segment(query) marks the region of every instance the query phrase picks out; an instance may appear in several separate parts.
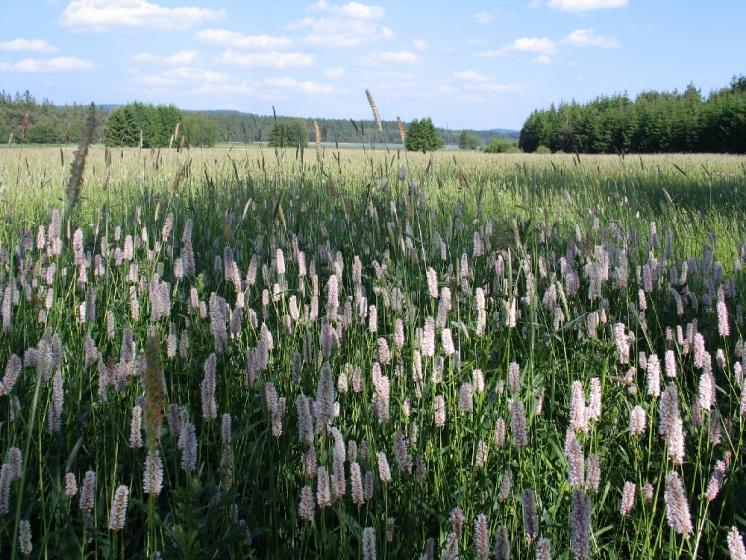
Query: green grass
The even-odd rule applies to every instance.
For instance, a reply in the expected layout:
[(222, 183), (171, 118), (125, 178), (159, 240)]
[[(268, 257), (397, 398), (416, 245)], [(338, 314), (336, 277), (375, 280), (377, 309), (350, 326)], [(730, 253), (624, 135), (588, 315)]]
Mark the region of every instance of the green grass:
[[(572, 495), (564, 452), (572, 381), (582, 381), (587, 400), (592, 377), (600, 379), (602, 414), (578, 439), (586, 459), (592, 452), (600, 457), (601, 481), (597, 491), (586, 489), (592, 506), (590, 552), (592, 558), (642, 558), (727, 557), (726, 536), (732, 525), (745, 528), (744, 417), (740, 412), (742, 389), (735, 378), (737, 341), (744, 339), (738, 309), (743, 305), (746, 157), (677, 155), (635, 157), (458, 153), (408, 154), (387, 150), (325, 150), (319, 163), (312, 146), (302, 153), (257, 147), (190, 151), (111, 150), (109, 161), (100, 147), (89, 153), (81, 201), (61, 224), (62, 252), (57, 256), (35, 246), (38, 227), (49, 225), (52, 208), (63, 213), (72, 149), (0, 148), (0, 287), (17, 286), (9, 329), (0, 335), (0, 364), (59, 335), (64, 402), (59, 433), (48, 429), (54, 372), (26, 365), (9, 396), (0, 396), (0, 453), (17, 446), (24, 455), (22, 479), (10, 482), (9, 513), (0, 517), (0, 549), (4, 557), (19, 553), (16, 536), (21, 519), (31, 521), (34, 557), (141, 558), (300, 557), (361, 558), (363, 527), (374, 527), (379, 558), (412, 558), (424, 553), (431, 537), (439, 558), (452, 528), (448, 514), (458, 505), (466, 520), (459, 541), (462, 557), (475, 557), (473, 522), (481, 512), (488, 516), (492, 542), (500, 525), (506, 525), (515, 558), (533, 558), (537, 544), (525, 539), (521, 493), (525, 487), (536, 491), (541, 536), (550, 539), (554, 558), (573, 558), (570, 525)], [(372, 499), (359, 508), (352, 502), (349, 462), (345, 463), (346, 493), (305, 523), (297, 514), (301, 489), (317, 482), (303, 472), (301, 460), (309, 445), (298, 440), (297, 396), (316, 398), (320, 371), (327, 362), (336, 387), (340, 374), (361, 368), (361, 392), (336, 393), (340, 413), (332, 422), (346, 441), (355, 440), (363, 478), (369, 470), (375, 479)], [(196, 469), (181, 469), (182, 450), (165, 420), (160, 438), (149, 435), (164, 461), (163, 492), (155, 499), (142, 492), (146, 449), (129, 448), (132, 409), (143, 398), (159, 411), (178, 403), (195, 426), (198, 440)], [(674, 465), (658, 432), (659, 400), (649, 397), (638, 353), (663, 355), (673, 349), (679, 375), (660, 382), (677, 386), (685, 437), (685, 462)], [(138, 358), (144, 359), (148, 334), (159, 337), (165, 402), (155, 398), (158, 382), (137, 371), (99, 398), (100, 367), (83, 365), (86, 334), (95, 341), (103, 368), (120, 362), (124, 329), (131, 330)], [(422, 381), (411, 374), (425, 317), (437, 317), (439, 302), (428, 295), (426, 272), (431, 267), (453, 296), (446, 322), (460, 357), (444, 357), (441, 383), (431, 381), (438, 356), (445, 356), (438, 328), (434, 357), (422, 357)], [(192, 288), (208, 310), (217, 295), (244, 317), (217, 356), (216, 391), (217, 419), (202, 416), (203, 365), (217, 345), (209, 320), (189, 305)], [(718, 445), (710, 440), (713, 412), (696, 413), (701, 371), (676, 338), (676, 328), (696, 319), (713, 361), (717, 413), (724, 423)], [(687, 540), (668, 528), (663, 495), (666, 475), (675, 470), (684, 480), (694, 532)], [(527, 413), (528, 446), (513, 446), (507, 384), (511, 361), (521, 366), (520, 398)], [(379, 422), (372, 401), (375, 390), (372, 372), (380, 336), (387, 340), (392, 358), (380, 368), (389, 381), (390, 420)], [(80, 484), (87, 469), (97, 472), (95, 506), (90, 521), (64, 493), (64, 474), (72, 471)], [(274, 339), (267, 366), (250, 386), (246, 382), (247, 356), (262, 340), (262, 324)], [(395, 459), (395, 436), (415, 431), (408, 453), (425, 465), (422, 476), (402, 474)], [(170, 314), (152, 322), (149, 286), (155, 272), (169, 286)], [(108, 531), (109, 512), (116, 487), (130, 487), (125, 531)], [(192, 220), (196, 276), (176, 278), (186, 221)], [(485, 392), (475, 394), (472, 412), (459, 410), (459, 392), (475, 368), (484, 371)], [(286, 403), (281, 435), (276, 438), (264, 391), (270, 381)], [(721, 492), (711, 504), (703, 497), (715, 463), (728, 455), (730, 461)], [(612, 328), (619, 321), (634, 335), (628, 364), (618, 364)], [(312, 441), (317, 463), (332, 471), (334, 440), (327, 428)], [(341, 316), (350, 304), (351, 320), (327, 317), (327, 281), (337, 270)], [(74, 263), (72, 235), (79, 227), (91, 259), (84, 284)], [(589, 299), (589, 266), (609, 255), (609, 276), (594, 299)], [(658, 267), (642, 318), (638, 301), (638, 267)], [(232, 415), (231, 484), (227, 484), (220, 420), (224, 413)], [(236, 288), (223, 274), (227, 246), (240, 272), (245, 307), (241, 310)], [(730, 337), (719, 336), (715, 306), (722, 285), (730, 318)], [(648, 424), (644, 436), (631, 436), (628, 417), (635, 404), (646, 408)], [(572, 294), (559, 263), (574, 248), (579, 290)], [(624, 518), (618, 508), (625, 480), (638, 485), (634, 509)], [(688, 278), (672, 285), (686, 300), (680, 316), (669, 289), (671, 268), (679, 274), (689, 258)], [(288, 320), (293, 296), (303, 314), (314, 306), (314, 273), (318, 283), (318, 318)], [(188, 333), (189, 351), (168, 357), (167, 340), (170, 333)], [(117, 265), (114, 253), (129, 235), (140, 241), (131, 260)], [(339, 343), (325, 356), (320, 342), (325, 322), (339, 329)], [(79, 308), (91, 290), (97, 298), (93, 320), (78, 321)], [(379, 480), (376, 452), (386, 452), (393, 480), (386, 485)], [(476, 288), (486, 295), (486, 329), (477, 332)], [(433, 401), (438, 394), (446, 399), (446, 426), (434, 426)], [(493, 432), (499, 417), (508, 425), (505, 446), (497, 447)], [(515, 299), (519, 315), (515, 327), (506, 326), (505, 304)], [(497, 499), (506, 469), (514, 482), (507, 501)], [(489, 447), (486, 466), (474, 467), (480, 439)], [(366, 315), (369, 305), (377, 306), (377, 333), (370, 332)], [(605, 315), (594, 338), (587, 329), (588, 316)], [(287, 272), (279, 276), (274, 261), (277, 248), (283, 250)], [(403, 321), (405, 344), (394, 346), (396, 320)], [(245, 285), (252, 257), (258, 264), (255, 284)], [(643, 484), (653, 484), (653, 500), (643, 501), (639, 492)], [(139, 317), (131, 316), (130, 292), (138, 292)], [(308, 271), (302, 276), (294, 247), (304, 252)], [(361, 261), (361, 284), (354, 285), (354, 256)], [(482, 256), (473, 256), (475, 231), (484, 245)], [(107, 312), (115, 317), (115, 336), (107, 336)], [(172, 214), (173, 232), (162, 240), (162, 228)], [(389, 517), (394, 524), (391, 542), (385, 537)], [(724, 368), (716, 363), (716, 350), (723, 349)], [(106, 273), (94, 274), (98, 254)], [(657, 225), (657, 245), (651, 238), (651, 221)], [(616, 280), (626, 264), (627, 282)]]

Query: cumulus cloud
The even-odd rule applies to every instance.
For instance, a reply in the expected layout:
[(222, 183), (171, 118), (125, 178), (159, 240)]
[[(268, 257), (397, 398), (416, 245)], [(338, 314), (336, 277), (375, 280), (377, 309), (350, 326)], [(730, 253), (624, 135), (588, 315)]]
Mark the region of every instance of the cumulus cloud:
[(572, 32), (565, 38), (564, 42), (573, 46), (584, 47), (588, 46), (602, 48), (606, 49), (617, 48), (619, 45), (617, 41), (611, 38), (595, 34), (593, 28), (589, 28), (585, 29), (578, 29)]
[(383, 8), (354, 2), (342, 5), (331, 4), (325, 0), (321, 0), (310, 7), (309, 11), (319, 15), (306, 16), (290, 23), (287, 28), (293, 31), (305, 31), (306, 35), (304, 39), (308, 44), (331, 47), (347, 47), (392, 38), (394, 34), (392, 30), (375, 21), (383, 18), (385, 14)]
[(501, 83), (495, 76), (477, 72), (470, 69), (453, 73), (457, 83), (450, 82), (444, 85), (445, 89), (450, 91), (456, 95), (461, 95), (465, 94), (469, 96), (489, 94), (518, 93), (530, 93), (530, 88), (523, 85), (512, 83)]
[(224, 12), (210, 9), (187, 6), (168, 7), (146, 0), (72, 0), (66, 7), (59, 20), (61, 25), (79, 30), (101, 31), (114, 27), (147, 28), (152, 29), (185, 29), (206, 21), (216, 20), (224, 17)]
[(220, 62), (231, 65), (245, 67), (257, 67), (278, 68), (301, 67), (313, 66), (315, 60), (314, 55), (303, 52), (282, 52), (272, 51), (250, 52), (239, 52), (229, 49), (223, 52), (220, 57)]
[(259, 83), (266, 88), (273, 88), (287, 92), (292, 92), (311, 95), (323, 95), (332, 93), (332, 87), (328, 84), (323, 84), (311, 81), (300, 81), (291, 77), (286, 77), (282, 78), (267, 78)]
[(132, 61), (135, 62), (173, 66), (181, 66), (191, 64), (195, 62), (199, 59), (199, 55), (198, 51), (192, 50), (184, 50), (168, 55), (158, 55), (148, 52), (141, 52), (136, 54), (132, 57)]
[(58, 50), (43, 39), (29, 39), (19, 38), (13, 40), (0, 42), (0, 50), (11, 51), (47, 52), (52, 52)]
[(321, 0), (309, 7), (308, 11), (332, 13), (359, 19), (382, 19), (386, 13), (382, 7), (369, 5), (357, 2), (352, 2), (342, 5), (334, 5), (325, 0)]
[(488, 51), (482, 51), (477, 54), (480, 56), (490, 58), (504, 57), (513, 52), (524, 52), (541, 54), (546, 55), (550, 55), (557, 52), (557, 46), (551, 39), (544, 37), (522, 37), (515, 40), (508, 45), (499, 49)]
[(588, 11), (602, 9), (608, 9), (621, 8), (627, 6), (629, 0), (548, 0), (547, 5), (551, 8), (567, 11)]
[(56, 57), (54, 58), (40, 60), (40, 59), (27, 58), (14, 63), (0, 62), (0, 71), (9, 72), (42, 73), (58, 73), (85, 70), (93, 68), (93, 64), (89, 61), (73, 57)]
[(419, 40), (414, 40), (413, 43), (414, 48), (421, 51), (427, 49), (428, 45), (428, 44), (425, 40), (417, 39)]
[(403, 63), (416, 63), (419, 59), (418, 55), (411, 51), (407, 50), (400, 50), (396, 51), (391, 51), (375, 52), (365, 57), (363, 60), (366, 64)]
[(254, 35), (247, 35), (240, 33), (223, 29), (206, 29), (196, 33), (197, 39), (205, 42), (233, 48), (249, 48), (254, 49), (263, 48), (274, 49), (288, 47), (292, 45), (292, 40), (284, 36)]

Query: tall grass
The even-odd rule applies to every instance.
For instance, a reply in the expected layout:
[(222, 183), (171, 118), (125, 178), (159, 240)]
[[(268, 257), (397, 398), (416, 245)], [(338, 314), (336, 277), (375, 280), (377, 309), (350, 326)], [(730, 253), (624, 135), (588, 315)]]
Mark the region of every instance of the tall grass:
[[(6, 375), (0, 398), (0, 447), (5, 463), (0, 488), (0, 551), (9, 557), (30, 551), (31, 557), (365, 557), (502, 557), (585, 558), (726, 558), (744, 527), (744, 419), (743, 358), (744, 158), (720, 156), (650, 156), (639, 158), (465, 154), (406, 155), (386, 150), (319, 152), (315, 163), (290, 150), (111, 151), (90, 148), (76, 213), (61, 220), (69, 174), (57, 151), (4, 149), (0, 155), (0, 193), (6, 210), (0, 232), (1, 367), (23, 360), (17, 382)], [(71, 497), (71, 475), (79, 491)]]

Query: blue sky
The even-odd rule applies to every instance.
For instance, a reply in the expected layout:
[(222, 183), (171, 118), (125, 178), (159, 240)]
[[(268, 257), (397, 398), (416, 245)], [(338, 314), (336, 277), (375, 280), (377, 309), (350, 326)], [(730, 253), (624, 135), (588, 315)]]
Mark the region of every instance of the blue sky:
[(569, 99), (587, 100), (601, 93), (682, 88), (692, 81), (705, 92), (726, 85), (733, 74), (745, 72), (746, 35), (741, 28), (746, 16), (744, 0), (700, 1), (674, 0), (629, 0), (397, 1), (373, 0), (369, 3), (326, 0), (291, 1), (211, 0), (0, 0), (0, 88), (10, 91), (25, 90), (58, 103), (84, 102), (121, 103), (134, 100), (174, 104), (187, 109), (235, 109), (270, 115), (273, 104), (280, 114), (327, 117), (370, 118), (364, 90), (372, 91), (384, 119), (432, 117), (437, 125), (453, 128), (519, 128), (532, 109)]

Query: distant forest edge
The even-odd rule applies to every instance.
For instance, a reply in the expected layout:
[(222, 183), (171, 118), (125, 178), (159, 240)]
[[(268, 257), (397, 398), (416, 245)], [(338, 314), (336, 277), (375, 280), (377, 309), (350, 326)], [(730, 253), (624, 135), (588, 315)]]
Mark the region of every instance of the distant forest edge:
[[(139, 145), (142, 130), (143, 147), (168, 147), (177, 122), (180, 126), (180, 140), (191, 146), (209, 146), (219, 143), (242, 143), (267, 142), (276, 121), (304, 121), (311, 140), (315, 141), (314, 120), (319, 123), (322, 142), (402, 144), (397, 121), (383, 121), (381, 131), (373, 120), (362, 120), (314, 118), (299, 119), (295, 117), (270, 116), (224, 110), (188, 111), (171, 106), (157, 106), (138, 103), (131, 103), (126, 105), (103, 105), (96, 108), (96, 141), (112, 145)], [(47, 100), (38, 101), (29, 91), (13, 95), (3, 90), (0, 94), (0, 138), (12, 143), (53, 144), (77, 142), (88, 113), (87, 105), (74, 105), (58, 106)], [(505, 139), (515, 142), (518, 138), (518, 131), (507, 129), (465, 130), (486, 145), (494, 139)], [(451, 130), (436, 128), (437, 133), (446, 144), (456, 145), (463, 130)]]
[(527, 118), (520, 132), (519, 145), (524, 152), (619, 153), (702, 152), (723, 153), (746, 153), (746, 76), (733, 77), (729, 86), (712, 92), (706, 97), (691, 84), (682, 92), (666, 92), (648, 91), (641, 93), (633, 100), (626, 95), (602, 96), (588, 103), (570, 102), (535, 111)]

